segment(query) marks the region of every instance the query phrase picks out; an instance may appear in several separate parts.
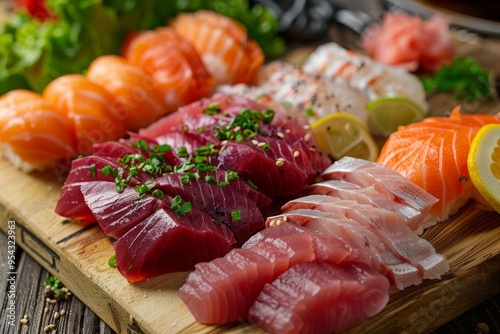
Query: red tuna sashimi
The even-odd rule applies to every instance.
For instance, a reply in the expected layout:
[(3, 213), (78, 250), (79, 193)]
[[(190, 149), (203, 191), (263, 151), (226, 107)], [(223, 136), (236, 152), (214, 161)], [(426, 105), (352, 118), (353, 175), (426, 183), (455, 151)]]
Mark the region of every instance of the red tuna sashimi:
[(179, 195), (183, 200), (191, 202), (193, 206), (205, 211), (217, 222), (230, 228), (239, 243), (243, 243), (253, 234), (264, 226), (264, 219), (257, 203), (251, 200), (244, 194), (234, 189), (230, 186), (231, 182), (244, 182), (239, 180), (231, 180), (227, 186), (221, 186), (219, 183), (226, 180), (209, 183), (205, 181), (205, 176), (212, 174), (200, 173), (199, 179), (191, 179), (188, 183), (184, 184), (182, 180), (185, 174), (177, 173), (172, 173), (157, 178), (155, 181), (158, 189), (160, 189), (166, 194), (173, 197)]
[[(72, 168), (61, 190), (61, 193), (56, 206), (55, 212), (64, 217), (67, 217), (85, 222), (95, 221), (93, 214), (86, 204), (81, 191), (81, 186), (89, 182), (102, 181), (106, 181), (114, 184), (115, 180), (114, 176), (110, 174), (106, 176), (101, 173), (102, 169), (107, 166), (111, 166), (117, 170), (121, 169), (121, 165), (113, 158), (94, 156), (90, 156), (77, 159), (72, 161)], [(140, 180), (132, 177), (130, 184), (132, 186), (139, 184)], [(128, 172), (124, 170), (124, 177), (127, 177)]]
[(365, 264), (351, 263), (337, 265), (320, 261), (308, 263), (304, 263), (296, 265), (277, 278), (272, 284), (267, 284), (259, 295), (257, 300), (249, 312), (249, 320), (262, 328), (269, 333), (289, 333), (320, 334), (339, 333), (362, 323), (382, 310), (386, 305), (389, 299), (389, 283), (385, 277), (381, 275)]
[(310, 196), (319, 196), (323, 195), (334, 196), (346, 200), (353, 200), (359, 203), (371, 205), (378, 208), (382, 208), (395, 213), (402, 217), (410, 228), (415, 231), (420, 231), (425, 216), (411, 206), (389, 199), (374, 189), (374, 186), (365, 187), (361, 187), (353, 183), (341, 180), (326, 180), (328, 181), (319, 182), (312, 185), (307, 189), (307, 193), (314, 194)]
[(399, 173), (383, 165), (368, 161), (351, 157), (344, 157), (337, 161), (325, 170), (321, 177), (326, 180), (337, 179), (348, 181), (363, 187), (374, 186), (375, 189), (389, 198), (402, 202), (421, 212), (424, 216), (427, 214), (438, 199), (428, 193), (422, 188), (407, 179)]
[(433, 246), (426, 240), (420, 237), (405, 224), (401, 217), (384, 209), (376, 208), (369, 205), (358, 203), (354, 201), (342, 200), (336, 197), (326, 195), (313, 201), (306, 198), (299, 198), (289, 202), (282, 208), (285, 213), (290, 210), (305, 209), (312, 209), (321, 211), (330, 215), (335, 214), (332, 218), (338, 217), (338, 213), (354, 220), (372, 230), (383, 242), (386, 247), (394, 254), (404, 262), (409, 263), (419, 269), (420, 275), (424, 278), (438, 278), (449, 269), (448, 263), (444, 257), (436, 252)]
[(179, 295), (187, 305), (199, 323), (218, 324), (246, 319), (248, 311), (264, 285), (271, 282), (279, 275), (298, 263), (309, 262), (318, 259), (323, 259), (333, 263), (342, 263), (348, 261), (360, 261), (364, 263), (371, 263), (372, 259), (366, 252), (339, 238), (332, 235), (320, 235), (314, 231), (291, 224), (285, 223), (279, 226), (268, 228), (259, 232), (246, 242), (242, 249), (234, 249), (224, 257), (209, 262), (196, 265), (196, 270), (190, 274), (185, 284), (180, 290)]
[(158, 210), (154, 213), (131, 229), (114, 243), (116, 254), (116, 265), (123, 276), (131, 283), (173, 272), (192, 270), (197, 263), (213, 260), (229, 252), (232, 245), (235, 241), (231, 232), (223, 225), (215, 224), (210, 216), (202, 211), (193, 208), (187, 213), (180, 216), (173, 211), (165, 207)]
[(221, 110), (223, 114), (227, 114), (233, 117), (241, 112), (242, 109), (259, 110), (265, 110), (264, 106), (246, 97), (227, 95), (218, 94), (210, 98), (205, 98), (185, 106), (179, 108), (176, 112), (166, 116), (138, 132), (142, 135), (154, 138), (169, 132), (170, 130), (177, 129), (183, 125), (188, 120), (192, 117), (198, 115), (203, 115), (204, 110), (210, 109), (216, 107)]
[[(243, 178), (251, 180), (259, 190), (270, 196), (288, 196), (297, 195), (329, 165), (329, 161), (321, 160), (322, 164), (317, 162), (321, 159), (318, 154), (312, 155), (308, 145), (301, 139), (289, 134), (280, 132), (272, 136), (265, 136), (257, 135), (251, 140), (246, 140), (240, 143), (236, 142), (228, 142), (220, 152), (219, 157), (221, 164), (225, 168), (238, 172)], [(265, 150), (261, 144), (266, 144), (269, 149)], [(312, 161), (317, 159), (316, 164)]]
[(388, 278), (395, 287), (402, 289), (411, 285), (417, 285), (421, 283), (422, 279), (417, 268), (410, 264), (403, 261), (399, 258), (389, 249), (375, 232), (370, 228), (361, 224), (353, 219), (349, 219), (338, 213), (326, 213), (318, 210), (306, 209), (297, 209), (280, 215), (268, 217), (266, 221), (266, 226), (279, 225), (286, 221), (297, 225), (304, 226), (325, 234), (333, 234), (351, 242), (361, 248), (369, 252), (373, 258), (377, 258), (380, 263), (373, 263), (373, 267)]
[(159, 207), (157, 198), (149, 195), (139, 198), (139, 193), (131, 187), (127, 187), (121, 192), (116, 192), (116, 184), (112, 182), (96, 181), (98, 182), (89, 182), (81, 186), (81, 192), (88, 207), (106, 235), (116, 238), (120, 238), (133, 227), (154, 213)]

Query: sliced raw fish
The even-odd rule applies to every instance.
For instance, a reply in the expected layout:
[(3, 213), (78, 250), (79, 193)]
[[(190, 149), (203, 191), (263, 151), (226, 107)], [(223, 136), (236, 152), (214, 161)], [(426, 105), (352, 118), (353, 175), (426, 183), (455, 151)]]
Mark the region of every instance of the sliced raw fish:
[(270, 284), (266, 284), (256, 301), (249, 311), (249, 320), (262, 328), (269, 333), (286, 333), (323, 334), (339, 333), (362, 323), (382, 310), (386, 305), (389, 299), (389, 283), (387, 279), (367, 265), (358, 263), (349, 263), (338, 265), (320, 261), (298, 264), (281, 275)]
[(198, 322), (209, 324), (217, 324), (247, 319), (248, 311), (264, 285), (271, 282), (281, 274), (298, 263), (307, 262), (320, 259), (333, 263), (341, 263), (355, 261), (371, 264), (372, 259), (367, 252), (338, 237), (331, 235), (323, 235), (311, 230), (292, 224), (284, 223), (279, 226), (271, 227), (259, 232), (246, 242), (241, 249), (234, 249), (225, 256), (214, 260), (208, 263), (201, 263), (197, 265), (195, 271), (190, 274), (186, 282), (180, 290), (179, 295), (187, 305)]
[(114, 238), (119, 238), (133, 227), (154, 213), (159, 207), (158, 202), (160, 200), (150, 194), (139, 199), (139, 193), (131, 187), (127, 187), (121, 192), (116, 192), (116, 184), (113, 182), (89, 182), (81, 186), (81, 191), (86, 203), (105, 234)]
[(418, 285), (423, 281), (417, 268), (411, 264), (404, 261), (393, 253), (384, 243), (373, 229), (354, 220), (346, 217), (340, 212), (328, 213), (311, 209), (297, 209), (279, 215), (268, 217), (266, 221), (266, 226), (281, 225), (284, 221), (289, 222), (310, 228), (319, 232), (339, 236), (353, 243), (359, 247), (371, 253), (373, 258), (378, 258), (379, 261), (374, 263), (374, 268), (381, 273), (388, 277), (392, 284), (399, 289), (412, 285)]
[(348, 181), (363, 187), (367, 187), (374, 186), (375, 189), (390, 199), (399, 201), (421, 212), (422, 215), (427, 215), (432, 207), (438, 200), (438, 199), (428, 193), (419, 186), (409, 180), (399, 173), (383, 165), (361, 159), (350, 157), (344, 157), (334, 163), (325, 170), (322, 175), (323, 179), (328, 180), (335, 179)]
[(405, 224), (401, 217), (390, 211), (348, 200), (344, 200), (331, 196), (323, 196), (312, 202), (309, 197), (301, 201), (301, 197), (287, 203), (282, 209), (287, 215), (287, 210), (308, 209), (318, 210), (331, 215), (333, 219), (337, 218), (339, 213), (346, 218), (352, 219), (372, 230), (380, 239), (389, 250), (404, 262), (409, 263), (419, 269), (422, 278), (438, 278), (449, 269), (448, 263), (444, 257), (436, 252), (433, 246), (426, 240), (420, 237)]
[[(56, 206), (55, 212), (62, 216), (79, 220), (83, 222), (95, 221), (95, 220), (85, 201), (81, 191), (81, 186), (89, 182), (102, 181), (106, 181), (115, 184), (115, 178), (110, 174), (106, 176), (101, 173), (102, 167), (111, 166), (117, 170), (121, 170), (121, 166), (114, 158), (110, 158), (97, 156), (89, 156), (73, 160), (71, 170), (61, 190), (61, 193)], [(130, 184), (132, 186), (139, 184), (140, 180), (132, 178)], [(124, 170), (124, 176), (127, 177), (128, 172)]]
[[(166, 194), (173, 197), (179, 195), (183, 200), (191, 202), (193, 206), (203, 210), (209, 214), (215, 222), (226, 226), (230, 228), (238, 242), (242, 244), (253, 234), (264, 226), (264, 219), (257, 203), (247, 198), (246, 195), (229, 186), (223, 186), (219, 185), (220, 181), (208, 184), (205, 180), (205, 173), (200, 173), (199, 179), (191, 179), (188, 183), (184, 184), (181, 179), (186, 175), (179, 173), (170, 173), (155, 179), (157, 188), (161, 190)], [(230, 182), (245, 182), (240, 180), (234, 180)]]
[(192, 270), (197, 263), (212, 260), (225, 254), (230, 251), (232, 245), (235, 241), (231, 232), (223, 225), (215, 224), (210, 216), (204, 212), (193, 208), (188, 212), (180, 216), (169, 208), (165, 207), (158, 210), (140, 223), (136, 225), (114, 243), (116, 254), (116, 265), (123, 276), (131, 283), (173, 272)]
[(353, 200), (362, 204), (368, 204), (378, 208), (382, 208), (395, 213), (402, 217), (410, 228), (415, 231), (420, 231), (424, 216), (417, 210), (403, 203), (391, 200), (374, 189), (374, 186), (365, 187), (361, 187), (353, 183), (341, 180), (328, 180), (326, 181), (319, 182), (308, 187), (307, 192), (312, 194), (310, 198), (311, 201), (320, 200), (322, 195), (334, 196), (346, 200)]

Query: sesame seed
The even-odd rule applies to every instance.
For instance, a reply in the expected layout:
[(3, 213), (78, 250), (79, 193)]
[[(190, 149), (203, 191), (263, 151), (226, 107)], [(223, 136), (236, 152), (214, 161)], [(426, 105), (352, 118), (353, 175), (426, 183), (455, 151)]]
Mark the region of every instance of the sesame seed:
[(53, 330), (51, 334), (56, 334), (58, 332), (55, 330)]
[(56, 304), (57, 302), (57, 300), (56, 299), (53, 299), (49, 300), (49, 303), (52, 304)]
[(312, 147), (311, 147), (308, 149), (312, 152), (316, 152), (318, 150), (316, 148)]
[(278, 226), (282, 224), (283, 221), (280, 219), (279, 218), (276, 222), (276, 226), (277, 224)]
[(225, 146), (226, 144), (227, 146), (228, 142), (227, 140), (223, 140), (221, 143), (221, 145)]
[(60, 315), (63, 316), (65, 313), (65, 309), (63, 309), (60, 311)]
[(262, 147), (267, 144), (264, 142), (259, 142), (257, 145), (257, 146)]
[(52, 286), (48, 285), (46, 286), (45, 287), (45, 293), (47, 293), (51, 291), (51, 287)]
[(297, 150), (293, 152), (293, 157), (297, 158), (298, 157), (300, 156), (300, 151), (297, 151)]
[(20, 320), (20, 323), (23, 324), (23, 325), (28, 323), (28, 319), (24, 318)]
[(44, 312), (44, 314), (47, 314), (49, 311), (49, 307), (47, 307), (49, 306), (45, 307)]
[(60, 313), (59, 312), (55, 312), (54, 315), (54, 319), (56, 320), (60, 317)]
[(241, 127), (240, 126), (236, 126), (234, 129), (235, 133), (236, 132), (241, 130)]
[(258, 145), (260, 143), (256, 140), (254, 138), (251, 142), (255, 145)]
[(310, 125), (308, 124), (307, 124), (303, 126), (304, 131), (305, 130), (309, 130), (310, 129)]
[(285, 214), (283, 217), (283, 221), (286, 221), (284, 222), (288, 221), (288, 218)]
[(288, 129), (288, 128), (284, 131), (288, 134), (291, 133), (291, 129)]
[(283, 139), (284, 138), (284, 134), (282, 132), (278, 132), (276, 135), (280, 138)]
[(54, 324), (50, 324), (44, 327), (44, 332), (47, 333), (56, 326)]
[(50, 298), (46, 298), (46, 302), (50, 302), (51, 299)]
[(311, 133), (307, 133), (304, 135), (304, 139), (307, 143), (309, 141), (311, 137)]
[(273, 220), (270, 221), (269, 226), (274, 226), (276, 222), (277, 221), (273, 219)]
[(276, 166), (280, 167), (284, 165), (285, 162), (282, 160), (280, 160), (278, 159), (275, 164), (276, 164)]

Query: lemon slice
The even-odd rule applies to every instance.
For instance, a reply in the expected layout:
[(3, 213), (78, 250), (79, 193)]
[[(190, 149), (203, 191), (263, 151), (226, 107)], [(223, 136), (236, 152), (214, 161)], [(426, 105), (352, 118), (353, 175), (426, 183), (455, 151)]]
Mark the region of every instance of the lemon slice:
[(469, 152), (467, 164), (472, 182), (483, 197), (493, 208), (500, 212), (500, 124), (490, 124), (481, 127), (474, 138), (471, 143), (471, 147)]
[(393, 132), (395, 132), (400, 125), (406, 125), (423, 120), (426, 116), (426, 114), (418, 104), (407, 98), (397, 97), (392, 98), (382, 98), (369, 102), (366, 106), (368, 114), (368, 128), (375, 136), (388, 137)]
[(379, 147), (364, 124), (360, 122), (357, 118), (347, 113), (340, 112), (325, 116), (314, 122), (311, 126), (318, 148), (324, 152), (330, 155), (335, 159), (339, 159), (345, 156), (349, 156), (372, 161), (377, 159), (379, 152)]

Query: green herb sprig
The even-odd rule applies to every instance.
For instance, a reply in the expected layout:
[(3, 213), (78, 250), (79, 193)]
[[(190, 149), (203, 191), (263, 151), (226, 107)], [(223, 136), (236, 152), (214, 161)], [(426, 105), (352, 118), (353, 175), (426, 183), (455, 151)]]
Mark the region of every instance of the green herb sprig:
[(492, 73), (482, 68), (473, 58), (469, 57), (459, 58), (461, 57), (455, 57), (450, 64), (443, 64), (439, 70), (432, 76), (425, 76), (420, 79), (427, 94), (438, 92), (450, 92), (454, 98), (458, 100), (476, 101), (485, 99), (491, 96), (492, 92)]

